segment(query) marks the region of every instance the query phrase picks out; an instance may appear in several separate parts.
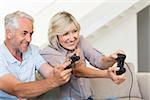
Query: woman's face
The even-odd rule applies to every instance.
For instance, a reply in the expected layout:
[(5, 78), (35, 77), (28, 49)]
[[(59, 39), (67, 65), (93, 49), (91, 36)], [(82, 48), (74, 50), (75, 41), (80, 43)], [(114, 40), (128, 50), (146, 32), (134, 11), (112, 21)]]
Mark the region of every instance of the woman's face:
[(79, 41), (79, 32), (77, 28), (74, 24), (75, 23), (72, 23), (65, 29), (66, 31), (67, 32), (62, 35), (58, 35), (58, 38), (59, 42), (63, 48), (64, 47), (66, 49), (70, 50), (74, 50), (76, 48)]

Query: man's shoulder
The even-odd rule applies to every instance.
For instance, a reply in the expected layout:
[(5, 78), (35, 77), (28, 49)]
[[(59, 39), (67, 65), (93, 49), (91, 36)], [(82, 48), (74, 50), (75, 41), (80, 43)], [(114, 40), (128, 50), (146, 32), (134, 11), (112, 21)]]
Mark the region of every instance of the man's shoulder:
[(35, 45), (31, 44), (30, 44), (28, 48), (27, 53), (31, 53), (34, 54), (39, 53), (39, 47)]
[(30, 44), (29, 47), (30, 50), (35, 50), (33, 49), (38, 50), (39, 50), (39, 47), (33, 44)]
[(4, 43), (3, 42), (0, 46), (0, 57), (2, 57), (7, 54), (9, 53), (7, 51)]
[(0, 50), (1, 52), (4, 48), (4, 43), (1, 43), (0, 46)]

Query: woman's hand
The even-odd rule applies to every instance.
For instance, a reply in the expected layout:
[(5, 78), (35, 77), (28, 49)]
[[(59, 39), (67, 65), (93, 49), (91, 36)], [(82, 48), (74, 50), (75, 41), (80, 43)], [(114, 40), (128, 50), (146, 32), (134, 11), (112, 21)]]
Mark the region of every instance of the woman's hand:
[(125, 56), (125, 52), (121, 50), (118, 50), (116, 51), (111, 54), (110, 55), (101, 57), (100, 62), (103, 66), (103, 69), (106, 69), (114, 65), (117, 61), (116, 58), (117, 60), (118, 56), (117, 54), (124, 54)]
[(113, 82), (116, 84), (120, 84), (125, 81), (126, 78), (125, 78), (124, 74), (120, 75), (116, 75), (116, 71), (120, 70), (119, 69), (117, 66), (116, 62), (113, 66), (108, 68), (108, 74)]
[(108, 56), (111, 60), (112, 59), (116, 60), (118, 57), (117, 53), (118, 54), (122, 54), (126, 55), (124, 51), (120, 50), (118, 50), (114, 52)]

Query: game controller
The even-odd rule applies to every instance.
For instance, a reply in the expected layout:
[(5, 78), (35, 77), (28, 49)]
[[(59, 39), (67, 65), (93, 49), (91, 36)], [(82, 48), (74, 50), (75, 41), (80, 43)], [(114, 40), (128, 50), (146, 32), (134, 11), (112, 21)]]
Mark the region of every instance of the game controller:
[(71, 60), (71, 64), (66, 67), (65, 69), (67, 69), (72, 68), (73, 64), (80, 59), (80, 56), (78, 56), (76, 54), (72, 55), (69, 59)]
[(117, 67), (121, 68), (117, 71), (116, 72), (117, 75), (120, 75), (126, 72), (126, 69), (124, 67), (124, 62), (126, 58), (126, 55), (122, 54), (116, 54), (119, 56), (116, 58), (117, 62)]

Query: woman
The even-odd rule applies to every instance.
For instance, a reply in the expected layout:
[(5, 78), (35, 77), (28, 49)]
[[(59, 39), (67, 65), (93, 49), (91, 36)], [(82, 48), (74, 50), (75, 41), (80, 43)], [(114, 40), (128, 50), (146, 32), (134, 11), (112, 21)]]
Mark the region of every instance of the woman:
[[(122, 83), (125, 79), (122, 75), (118, 76), (115, 74), (116, 68), (111, 66), (115, 64), (117, 56), (117, 53), (123, 53), (122, 51), (118, 51), (109, 56), (106, 56), (101, 53), (95, 49), (79, 34), (80, 30), (80, 26), (79, 24), (73, 16), (67, 12), (60, 12), (55, 15), (52, 18), (50, 23), (48, 35), (49, 39), (49, 44), (41, 51), (41, 55), (47, 60), (47, 62), (53, 66), (55, 66), (58, 64), (64, 63), (66, 60), (66, 58), (68, 58), (74, 54), (80, 56), (80, 60), (75, 63), (74, 63), (72, 75), (71, 79), (67, 84), (63, 85), (60, 89), (61, 100), (93, 100), (92, 98), (93, 94), (92, 93), (92, 89), (88, 78), (109, 78), (113, 80), (116, 84), (118, 84)], [(85, 62), (86, 60), (93, 66), (99, 69), (99, 70), (87, 67)]]

